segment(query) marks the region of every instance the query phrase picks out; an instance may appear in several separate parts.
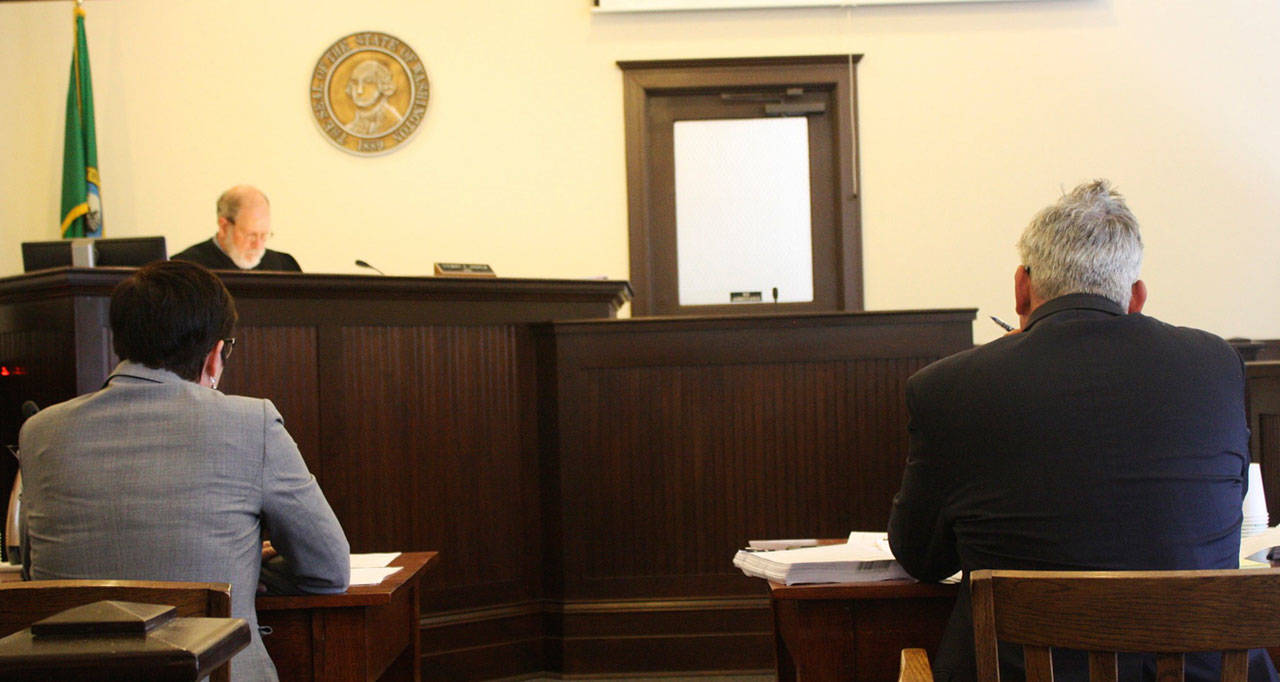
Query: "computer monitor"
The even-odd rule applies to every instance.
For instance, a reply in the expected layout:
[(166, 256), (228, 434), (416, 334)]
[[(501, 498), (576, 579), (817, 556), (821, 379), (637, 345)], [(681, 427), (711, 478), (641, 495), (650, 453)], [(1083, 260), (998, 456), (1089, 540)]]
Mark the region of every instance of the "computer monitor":
[(86, 247), (92, 258), (84, 265), (103, 266), (142, 266), (158, 260), (167, 260), (167, 253), (165, 237), (152, 237), (81, 239), (22, 243), (23, 264), (25, 272), (74, 265), (76, 260), (73, 256), (73, 245)]
[(115, 266), (138, 267), (168, 258), (165, 239), (162, 235), (154, 237), (142, 237), (93, 240), (96, 249), (95, 266)]
[(39, 242), (25, 242), (21, 244), (24, 268), (25, 272), (72, 265), (71, 243), (68, 239), (59, 241)]

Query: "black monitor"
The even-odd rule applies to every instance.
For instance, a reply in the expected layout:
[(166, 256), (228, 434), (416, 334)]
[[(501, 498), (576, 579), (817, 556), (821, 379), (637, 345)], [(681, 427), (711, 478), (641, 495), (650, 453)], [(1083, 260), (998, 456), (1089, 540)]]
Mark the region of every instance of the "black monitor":
[(95, 239), (96, 255), (93, 263), (97, 266), (117, 266), (138, 267), (168, 258), (165, 239), (163, 236), (150, 237), (121, 238), (113, 239)]
[(72, 265), (71, 242), (61, 240), (46, 242), (25, 242), (21, 244), (24, 269), (27, 272), (63, 266), (68, 266)]
[(22, 249), (24, 272), (73, 265), (72, 242), (88, 243), (92, 250), (93, 255), (91, 263), (96, 266), (142, 266), (158, 260), (167, 260), (167, 250), (164, 236), (105, 239), (63, 240), (40, 242), (23, 242)]

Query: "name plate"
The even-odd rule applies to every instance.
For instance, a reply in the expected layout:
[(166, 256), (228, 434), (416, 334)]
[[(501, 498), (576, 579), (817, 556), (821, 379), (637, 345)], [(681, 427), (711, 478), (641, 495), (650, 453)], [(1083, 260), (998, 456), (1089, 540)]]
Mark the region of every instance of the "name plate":
[(440, 263), (438, 262), (434, 264), (434, 275), (439, 276), (489, 277), (496, 277), (496, 274), (488, 264), (462, 263)]

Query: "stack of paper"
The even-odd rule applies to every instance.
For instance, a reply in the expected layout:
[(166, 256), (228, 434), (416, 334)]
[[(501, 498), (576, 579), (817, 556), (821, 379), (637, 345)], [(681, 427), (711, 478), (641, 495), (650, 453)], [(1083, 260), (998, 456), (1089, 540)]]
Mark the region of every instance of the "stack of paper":
[(733, 563), (747, 575), (789, 585), (804, 583), (837, 582), (863, 582), (910, 578), (893, 557), (883, 533), (867, 532), (853, 532), (847, 543), (771, 551), (740, 550), (734, 557)]
[(811, 538), (809, 539), (786, 539), (764, 540), (752, 540), (748, 542), (748, 549), (753, 550), (774, 550), (791, 549), (803, 547), (811, 547), (819, 545), (819, 540)]
[(398, 552), (388, 553), (350, 554), (351, 571), (350, 586), (367, 585), (376, 585), (390, 575), (400, 570), (402, 567), (391, 567), (387, 565), (398, 556)]

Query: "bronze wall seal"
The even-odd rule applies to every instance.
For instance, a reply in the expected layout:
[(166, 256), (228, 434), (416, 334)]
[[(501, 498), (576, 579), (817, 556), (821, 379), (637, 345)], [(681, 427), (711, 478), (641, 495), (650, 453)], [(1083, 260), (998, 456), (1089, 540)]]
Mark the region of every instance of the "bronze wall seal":
[(317, 61), (311, 80), (310, 91), (311, 110), (322, 131), (331, 142), (345, 150), (358, 155), (377, 155), (393, 150), (412, 136), (424, 118), (429, 97), (429, 83), (424, 65), (412, 49), (397, 38), (381, 32), (360, 32), (346, 36), (330, 46)]

